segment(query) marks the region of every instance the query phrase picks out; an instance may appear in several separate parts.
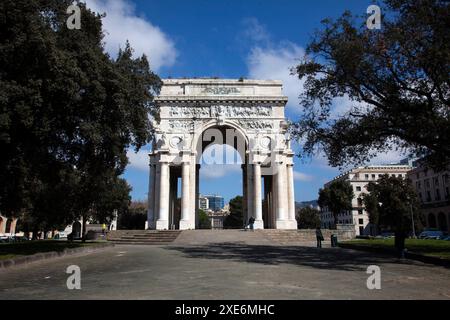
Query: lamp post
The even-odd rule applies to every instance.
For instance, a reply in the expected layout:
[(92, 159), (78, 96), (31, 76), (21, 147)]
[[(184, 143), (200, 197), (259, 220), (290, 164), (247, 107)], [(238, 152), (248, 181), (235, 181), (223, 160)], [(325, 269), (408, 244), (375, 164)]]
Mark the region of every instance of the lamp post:
[(412, 237), (415, 238), (416, 238), (415, 228), (413, 212), (412, 205), (412, 199), (408, 196), (407, 195), (407, 199), (409, 203), (410, 209), (411, 220), (412, 226)]
[(410, 202), (410, 209), (412, 224), (413, 237), (415, 240), (416, 236), (415, 229), (414, 220), (412, 206), (411, 200)]

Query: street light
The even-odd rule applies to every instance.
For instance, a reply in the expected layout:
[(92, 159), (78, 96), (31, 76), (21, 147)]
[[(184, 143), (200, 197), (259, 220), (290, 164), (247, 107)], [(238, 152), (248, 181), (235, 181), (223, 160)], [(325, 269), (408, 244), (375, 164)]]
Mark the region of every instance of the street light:
[(412, 202), (409, 196), (407, 196), (407, 200), (409, 201), (410, 210), (411, 220), (412, 226), (413, 238), (417, 238), (416, 235), (415, 230), (414, 219), (412, 207)]
[(418, 237), (416, 237), (415, 229), (414, 220), (412, 207), (412, 203), (410, 201), (409, 205), (410, 203), (410, 209), (412, 224), (413, 237), (414, 239)]

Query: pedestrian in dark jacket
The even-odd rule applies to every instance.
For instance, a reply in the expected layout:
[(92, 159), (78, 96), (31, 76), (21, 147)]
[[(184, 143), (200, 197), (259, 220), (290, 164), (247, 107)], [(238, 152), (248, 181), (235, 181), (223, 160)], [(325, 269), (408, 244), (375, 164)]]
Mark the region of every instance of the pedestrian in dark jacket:
[(320, 227), (317, 227), (316, 230), (317, 247), (318, 248), (322, 248), (322, 246), (321, 242), (324, 240)]

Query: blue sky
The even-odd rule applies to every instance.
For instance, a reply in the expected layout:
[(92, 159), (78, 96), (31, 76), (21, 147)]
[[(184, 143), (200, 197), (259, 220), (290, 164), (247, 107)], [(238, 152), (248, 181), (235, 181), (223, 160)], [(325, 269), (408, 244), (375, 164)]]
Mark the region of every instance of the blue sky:
[[(155, 1), (127, 0), (86, 0), (89, 7), (98, 12), (106, 12), (107, 16), (104, 20), (106, 50), (113, 56), (128, 38), (137, 55), (144, 53), (149, 56), (152, 69), (162, 77), (205, 77), (278, 79), (284, 82), (284, 92), (289, 98), (285, 115), (292, 121), (298, 120), (299, 106), (297, 98), (302, 89), (301, 82), (289, 74), (289, 68), (295, 65), (316, 28), (320, 28), (320, 21), (327, 17), (337, 17), (347, 9), (355, 13), (364, 15), (368, 6), (373, 2), (369, 0), (306, 0), (302, 1), (242, 0), (195, 0), (190, 1), (170, 0)], [(318, 156), (304, 163), (299, 158), (295, 159), (295, 197), (297, 201), (316, 199), (319, 188), (327, 181), (339, 173), (338, 169), (329, 167), (323, 156)], [(227, 169), (213, 170), (203, 167), (200, 178), (200, 193), (212, 193), (224, 195), (226, 201), (242, 192), (240, 171), (227, 165)], [(124, 175), (133, 188), (132, 194), (133, 200), (146, 199), (148, 185), (147, 146), (137, 154), (128, 152), (130, 163)], [(373, 163), (390, 162), (398, 160), (401, 156), (393, 152), (374, 158)], [(341, 98), (335, 102), (336, 111), (345, 110), (346, 100)]]

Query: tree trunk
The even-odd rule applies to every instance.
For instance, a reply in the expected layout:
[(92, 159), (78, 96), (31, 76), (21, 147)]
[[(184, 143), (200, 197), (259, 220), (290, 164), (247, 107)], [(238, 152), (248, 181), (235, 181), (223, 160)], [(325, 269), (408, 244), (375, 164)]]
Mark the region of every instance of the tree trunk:
[(334, 213), (333, 212), (333, 216), (334, 224), (333, 229), (337, 229), (337, 223), (338, 219), (337, 218), (338, 214)]
[(82, 217), (83, 222), (82, 227), (82, 242), (85, 242), (86, 240), (86, 217), (84, 214)]
[(403, 258), (404, 257), (405, 241), (405, 236), (403, 232), (395, 232), (395, 246), (399, 258)]
[(38, 228), (36, 227), (34, 227), (32, 233), (33, 233), (32, 236), (32, 240), (37, 240), (38, 232)]

